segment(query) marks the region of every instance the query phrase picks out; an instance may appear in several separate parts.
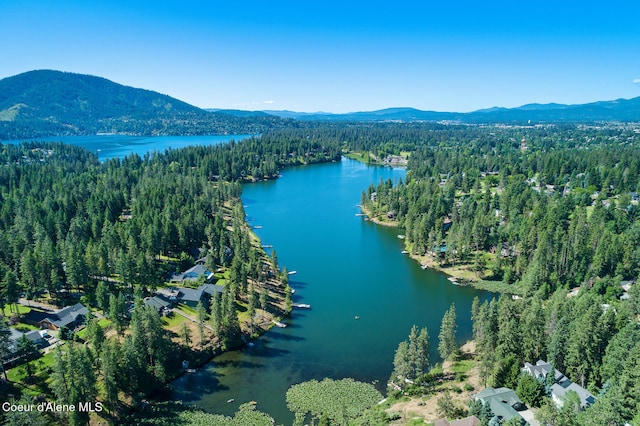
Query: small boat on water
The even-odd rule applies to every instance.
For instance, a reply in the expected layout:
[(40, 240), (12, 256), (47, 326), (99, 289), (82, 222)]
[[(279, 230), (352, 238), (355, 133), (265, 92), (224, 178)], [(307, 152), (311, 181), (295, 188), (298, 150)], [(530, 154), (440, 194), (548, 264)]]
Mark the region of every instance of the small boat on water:
[(278, 327), (281, 328), (285, 328), (287, 327), (286, 324), (283, 323), (275, 320), (271, 321)]
[(236, 399), (232, 398), (228, 400), (227, 403), (231, 403), (235, 401), (235, 400)]
[(297, 274), (297, 271), (293, 270), (295, 271), (292, 271), (288, 272), (288, 275), (293, 275)]
[(410, 253), (406, 250), (402, 250), (401, 253), (403, 254), (407, 254)]
[(257, 225), (252, 228), (256, 229), (262, 229), (262, 225)]
[(398, 237), (397, 238), (401, 239), (405, 239), (407, 237), (404, 235), (400, 234), (396, 236)]
[(355, 320), (359, 320), (360, 318), (357, 314), (354, 318)]

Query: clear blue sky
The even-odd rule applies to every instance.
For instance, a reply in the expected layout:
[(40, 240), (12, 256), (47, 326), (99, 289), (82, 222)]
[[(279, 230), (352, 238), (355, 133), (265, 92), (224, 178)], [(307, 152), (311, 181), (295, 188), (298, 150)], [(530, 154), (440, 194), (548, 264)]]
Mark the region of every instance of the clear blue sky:
[(528, 103), (580, 103), (640, 96), (640, 1), (621, 0), (593, 1), (459, 1), (411, 0), (351, 2), (347, 0), (300, 1), (202, 0), (198, 1), (4, 0), (0, 1), (0, 79), (34, 69), (53, 69), (101, 76), (121, 84), (158, 91), (204, 108), (269, 109), (340, 112), (359, 111), (401, 106), (430, 110), (463, 112), (495, 106), (513, 107)]

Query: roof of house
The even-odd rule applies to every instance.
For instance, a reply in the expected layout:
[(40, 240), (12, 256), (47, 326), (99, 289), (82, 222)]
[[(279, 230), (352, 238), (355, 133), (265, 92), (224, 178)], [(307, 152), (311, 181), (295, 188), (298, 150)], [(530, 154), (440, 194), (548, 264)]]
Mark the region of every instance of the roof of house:
[(518, 397), (513, 390), (504, 387), (496, 389), (488, 387), (482, 391), (475, 395), (475, 399), (480, 400), (485, 404), (489, 403), (493, 414), (500, 417), (505, 421), (517, 416), (521, 417), (513, 407), (517, 403), (522, 404), (522, 401)]
[[(542, 360), (538, 360), (535, 365), (525, 362), (524, 367), (522, 371), (527, 373), (538, 379), (545, 379), (552, 368), (551, 364), (547, 362)], [(554, 378), (556, 382), (561, 381), (564, 376), (558, 369), (554, 369)]]
[(162, 309), (166, 309), (170, 307), (171, 306), (171, 302), (160, 296), (153, 296), (151, 297), (146, 297), (144, 300), (144, 304), (151, 307), (157, 311), (159, 311)]
[(87, 310), (80, 302), (75, 305), (66, 307), (51, 315), (50, 315), (42, 321), (47, 321), (53, 324), (58, 328), (64, 327), (75, 322), (79, 317), (86, 317), (87, 313)]
[(201, 276), (206, 275), (207, 279), (211, 279), (213, 275), (204, 265), (199, 263), (194, 266), (183, 272), (178, 274), (174, 274), (171, 279), (171, 281), (178, 282), (193, 280), (197, 279)]
[(475, 416), (470, 416), (465, 418), (451, 421), (451, 422), (444, 418), (436, 420), (433, 424), (435, 426), (477, 426), (481, 425), (481, 421)]
[(219, 285), (208, 284), (204, 284), (195, 289), (183, 287), (178, 288), (179, 292), (178, 296), (178, 300), (185, 302), (197, 302), (203, 299), (204, 294), (211, 296), (215, 292), (222, 293), (223, 287)]
[[(577, 384), (573, 383), (566, 376), (556, 369), (555, 370), (554, 379), (555, 383), (551, 386), (550, 391), (557, 401), (562, 401), (564, 398), (566, 393), (571, 390), (575, 391), (578, 395), (580, 399), (582, 408), (595, 403), (595, 397), (588, 391)], [(527, 373), (537, 378), (545, 378), (552, 368), (550, 364), (542, 360), (538, 360), (535, 366), (529, 363), (525, 363), (522, 371)]]
[(46, 330), (31, 330), (24, 333), (13, 328), (10, 328), (10, 336), (9, 351), (13, 353), (17, 351), (17, 343), (20, 338), (24, 336), (31, 340), (35, 343), (40, 346), (44, 346), (43, 341), (44, 341), (44, 337), (47, 333)]
[(581, 407), (586, 407), (594, 403), (595, 403), (595, 398), (593, 394), (592, 394), (581, 386), (568, 380), (564, 381), (566, 382), (561, 383), (557, 383), (551, 386), (551, 393), (559, 399), (562, 400), (565, 398), (567, 392), (572, 391), (576, 392), (580, 400)]

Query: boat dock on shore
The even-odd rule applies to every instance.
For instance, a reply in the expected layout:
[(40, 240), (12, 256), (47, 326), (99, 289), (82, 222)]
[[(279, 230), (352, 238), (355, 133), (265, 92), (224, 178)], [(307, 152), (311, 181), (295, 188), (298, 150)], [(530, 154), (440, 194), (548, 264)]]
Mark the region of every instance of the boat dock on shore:
[(282, 328), (286, 328), (287, 326), (287, 325), (281, 322), (275, 320), (271, 321), (278, 327)]

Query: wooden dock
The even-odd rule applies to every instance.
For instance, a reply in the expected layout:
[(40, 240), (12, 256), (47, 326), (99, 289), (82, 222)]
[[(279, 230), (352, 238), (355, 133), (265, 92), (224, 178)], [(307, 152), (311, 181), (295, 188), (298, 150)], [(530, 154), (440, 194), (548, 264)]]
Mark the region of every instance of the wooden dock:
[(275, 320), (271, 321), (278, 327), (282, 328), (286, 328), (287, 326), (287, 325), (281, 322)]

